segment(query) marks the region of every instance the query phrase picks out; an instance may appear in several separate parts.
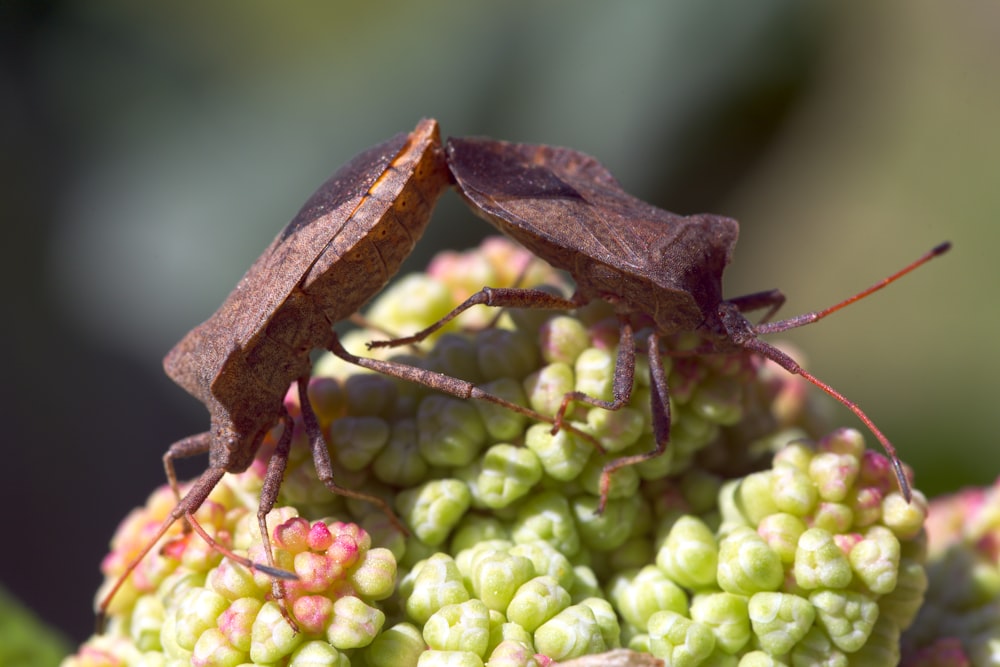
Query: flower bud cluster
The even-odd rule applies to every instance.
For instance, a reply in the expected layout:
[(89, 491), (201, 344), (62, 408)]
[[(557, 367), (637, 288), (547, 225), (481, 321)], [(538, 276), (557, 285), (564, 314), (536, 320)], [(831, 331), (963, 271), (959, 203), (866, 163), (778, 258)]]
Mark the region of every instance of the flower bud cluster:
[[(654, 449), (647, 357), (639, 354), (631, 402), (617, 412), (574, 402), (561, 431), (490, 403), (461, 400), (409, 383), (361, 371), (329, 355), (319, 362), (308, 395), (330, 445), (337, 485), (387, 499), (411, 533), (404, 537), (372, 503), (334, 496), (317, 480), (298, 420), (279, 504), (269, 520), (276, 565), (300, 576), (280, 586), (217, 555), (178, 527), (167, 547), (146, 559), (112, 603), (112, 632), (88, 642), (66, 667), (105, 664), (236, 664), (541, 667), (616, 650), (615, 657), (653, 654), (674, 665), (897, 664), (900, 634), (916, 616), (924, 591), (923, 496), (908, 505), (895, 489), (891, 465), (853, 430), (837, 431), (811, 446), (801, 439), (815, 422), (800, 381), (746, 354), (702, 354), (704, 342), (689, 334), (670, 340), (662, 355), (670, 386), (671, 440), (664, 455), (615, 471), (600, 515), (602, 470), (610, 461)], [(608, 304), (596, 303), (572, 313), (524, 310), (497, 313), (473, 308), (419, 348), (368, 353), (362, 344), (385, 334), (364, 330), (345, 335), (343, 345), (359, 355), (379, 355), (453, 376), (544, 415), (555, 415), (567, 391), (609, 400), (614, 384), (618, 323)], [(367, 318), (385, 331), (406, 334), (431, 324), (482, 286), (547, 283), (560, 287), (558, 275), (506, 241), (493, 239), (472, 253), (440, 255), (426, 274), (405, 277), (374, 301)], [(257, 536), (255, 501), (275, 439), (269, 436), (248, 472), (227, 476), (197, 515), (216, 538), (259, 563), (267, 558)], [(164, 490), (122, 525), (103, 569), (112, 580), (174, 503)], [(285, 404), (297, 418), (299, 401), (293, 390)]]
[(904, 664), (913, 667), (1000, 665), (1000, 566), (1000, 479), (991, 486), (983, 488), (971, 488), (952, 495), (937, 498), (930, 503), (926, 527), (928, 547), (927, 575), (929, 582), (925, 602), (911, 627), (903, 636)]

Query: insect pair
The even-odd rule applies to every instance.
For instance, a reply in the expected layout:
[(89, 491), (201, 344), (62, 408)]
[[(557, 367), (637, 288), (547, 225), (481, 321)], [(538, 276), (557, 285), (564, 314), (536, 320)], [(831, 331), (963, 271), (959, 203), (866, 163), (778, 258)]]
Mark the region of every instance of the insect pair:
[[(489, 401), (561, 428), (569, 406), (575, 401), (616, 411), (630, 399), (635, 365), (634, 321), (641, 316), (655, 323), (647, 337), (655, 450), (610, 461), (601, 473), (602, 508), (614, 470), (660, 455), (668, 445), (670, 420), (667, 378), (657, 350), (664, 335), (699, 332), (715, 351), (745, 350), (761, 355), (812, 382), (852, 410), (876, 436), (891, 459), (902, 494), (910, 499), (909, 483), (893, 446), (858, 406), (810, 374), (782, 351), (759, 339), (760, 335), (788, 330), (822, 318), (884, 286), (949, 248), (946, 242), (881, 282), (828, 309), (769, 323), (785, 298), (777, 289), (724, 300), (720, 283), (737, 238), (738, 222), (718, 215), (679, 216), (652, 206), (625, 193), (607, 170), (591, 157), (569, 149), (476, 139), (451, 139), (443, 148), (435, 120), (422, 120), (416, 128), (360, 153), (323, 184), (251, 267), (215, 314), (184, 337), (164, 359), (166, 374), (209, 408), (211, 429), (175, 442), (163, 457), (167, 478), (180, 497), (173, 461), (208, 452), (208, 465), (99, 604), (99, 619), (128, 575), (175, 521), (183, 518), (201, 532), (192, 516), (226, 473), (246, 471), (267, 433), (280, 423), (284, 428), (267, 466), (257, 517), (269, 565), (264, 566), (226, 552), (241, 563), (279, 578), (288, 574), (275, 568), (264, 518), (275, 504), (291, 447), (292, 419), (282, 403), (290, 383), (297, 383), (304, 425), (319, 478), (332, 493), (373, 502), (405, 533), (405, 529), (384, 500), (335, 484), (327, 444), (306, 395), (310, 350), (321, 347), (354, 364), (464, 398)], [(541, 415), (459, 379), (394, 362), (358, 357), (344, 350), (331, 326), (351, 315), (383, 288), (412, 250), (429, 221), (437, 199), (452, 184), (475, 212), (554, 267), (568, 271), (577, 285), (572, 298), (562, 298), (536, 289), (484, 288), (431, 328), (390, 344), (418, 342), (459, 313), (475, 305), (570, 310), (599, 298), (613, 304), (619, 322), (620, 342), (610, 402), (576, 392), (566, 394), (555, 416)], [(761, 324), (752, 325), (742, 313), (767, 308)]]

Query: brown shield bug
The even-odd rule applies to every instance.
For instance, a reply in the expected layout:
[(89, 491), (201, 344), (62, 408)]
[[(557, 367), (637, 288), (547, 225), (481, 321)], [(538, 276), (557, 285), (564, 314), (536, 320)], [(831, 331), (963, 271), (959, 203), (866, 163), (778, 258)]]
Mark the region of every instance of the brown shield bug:
[(178, 487), (173, 460), (208, 453), (209, 464), (141, 552), (132, 561), (99, 605), (98, 626), (108, 605), (128, 575), (174, 522), (190, 515), (199, 508), (225, 473), (244, 471), (251, 464), (265, 435), (280, 422), (285, 427), (268, 466), (261, 494), (258, 520), (270, 567), (274, 565), (265, 520), (276, 500), (291, 444), (292, 421), (282, 402), (291, 382), (297, 382), (303, 416), (318, 475), (331, 492), (372, 501), (398, 523), (385, 501), (335, 485), (327, 445), (305, 393), (312, 348), (334, 346), (332, 324), (354, 313), (393, 276), (425, 228), (435, 202), (449, 183), (436, 121), (424, 119), (411, 134), (402, 133), (357, 155), (321, 186), (246, 273), (218, 310), (181, 340), (164, 359), (165, 373), (206, 406), (211, 415), (211, 429), (173, 443), (163, 458), (167, 478), (176, 492)]
[[(890, 458), (902, 495), (910, 500), (910, 485), (894, 447), (859, 406), (809, 373), (783, 351), (759, 339), (760, 335), (783, 331), (814, 322), (883, 287), (950, 248), (949, 242), (939, 245), (908, 266), (867, 289), (827, 309), (768, 323), (786, 298), (777, 289), (724, 300), (720, 283), (738, 236), (738, 223), (732, 219), (710, 214), (680, 216), (655, 207), (624, 192), (612, 175), (597, 160), (571, 149), (470, 138), (448, 140), (447, 161), (459, 191), (475, 213), (549, 263), (568, 272), (576, 282), (576, 292), (568, 300), (538, 290), (483, 288), (434, 326), (407, 338), (376, 342), (374, 346), (403, 344), (420, 340), (463, 310), (478, 304), (500, 307), (574, 309), (598, 298), (613, 303), (619, 319), (620, 341), (611, 401), (600, 400), (577, 391), (565, 395), (555, 420), (557, 429), (573, 400), (616, 411), (628, 402), (632, 390), (635, 362), (634, 328), (636, 316), (651, 319), (654, 325), (647, 339), (648, 350), (659, 350), (662, 336), (685, 332), (701, 333), (716, 353), (742, 349), (761, 355), (814, 384), (851, 410), (875, 435)], [(659, 354), (649, 354), (655, 449), (643, 454), (618, 458), (607, 464), (602, 472), (600, 512), (606, 501), (611, 472), (662, 454), (669, 441), (670, 418), (667, 380)], [(768, 308), (760, 323), (751, 325), (744, 312)]]
[[(303, 420), (319, 480), (334, 494), (365, 500), (378, 506), (402, 533), (406, 530), (383, 499), (336, 485), (325, 438), (306, 395), (311, 349), (324, 348), (352, 363), (463, 398), (485, 400), (544, 422), (556, 421), (477, 388), (469, 382), (400, 363), (357, 357), (343, 349), (331, 325), (352, 315), (389, 282), (426, 228), (437, 199), (450, 183), (436, 121), (425, 118), (410, 134), (402, 133), (357, 155), (321, 186), (253, 264), (217, 311), (182, 339), (164, 358), (164, 370), (173, 380), (206, 406), (211, 416), (211, 429), (173, 443), (163, 458), (167, 478), (179, 497), (173, 460), (208, 453), (210, 462), (140, 553), (132, 559), (98, 606), (98, 626), (112, 598), (131, 572), (174, 522), (183, 517), (203, 538), (228, 557), (279, 578), (294, 576), (275, 568), (265, 521), (276, 501), (291, 447), (292, 419), (282, 403), (291, 382), (297, 383)], [(257, 517), (269, 566), (252, 563), (215, 544), (192, 517), (226, 472), (243, 472), (251, 464), (266, 434), (279, 423), (285, 426), (266, 470)], [(280, 584), (275, 582), (275, 596), (281, 598)]]

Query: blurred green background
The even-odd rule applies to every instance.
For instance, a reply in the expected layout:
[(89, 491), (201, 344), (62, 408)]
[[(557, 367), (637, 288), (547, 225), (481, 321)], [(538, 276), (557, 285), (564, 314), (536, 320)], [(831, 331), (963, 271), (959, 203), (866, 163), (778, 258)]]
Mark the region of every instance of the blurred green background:
[[(3, 585), (76, 641), (89, 634), (100, 559), (117, 522), (163, 480), (160, 456), (175, 439), (207, 428), (206, 412), (162, 374), (159, 361), (173, 343), (216, 308), (243, 272), (321, 181), (357, 152), (432, 115), (445, 132), (570, 146), (597, 156), (631, 192), (677, 213), (720, 212), (742, 221), (742, 238), (725, 284), (728, 296), (780, 286), (788, 296), (785, 316), (824, 307), (887, 275), (942, 240), (953, 240), (955, 250), (895, 286), (815, 326), (782, 336), (805, 349), (810, 370), (863, 405), (916, 469), (918, 486), (931, 494), (992, 481), (1000, 468), (995, 440), (998, 390), (1000, 163), (1000, 3), (964, 0), (863, 3), (768, 1), (473, 3), (425, 1), (271, 3), (258, 0), (158, 3), (60, 1), (0, 4), (0, 204), (4, 228), (3, 426), (0, 492), (6, 519), (0, 569)], [(467, 247), (492, 230), (447, 196), (408, 268), (418, 269), (436, 249)], [(839, 422), (858, 425), (845, 411)]]

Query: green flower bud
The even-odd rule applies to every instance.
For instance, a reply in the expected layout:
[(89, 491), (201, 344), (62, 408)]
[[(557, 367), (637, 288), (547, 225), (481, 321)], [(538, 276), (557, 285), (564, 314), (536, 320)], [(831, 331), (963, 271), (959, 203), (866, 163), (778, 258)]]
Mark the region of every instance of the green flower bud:
[(510, 505), (530, 492), (542, 478), (542, 466), (537, 456), (532, 450), (507, 444), (498, 444), (488, 449), (483, 457), (481, 466), (472, 488), (475, 498), (486, 507), (499, 509)]
[(852, 653), (864, 646), (878, 618), (879, 610), (876, 601), (858, 592), (846, 591), (821, 590), (811, 594), (809, 598), (817, 612), (816, 623), (823, 628), (836, 646), (847, 653)]
[[(476, 335), (477, 360), (483, 375), (490, 383), (497, 380), (506, 380), (525, 377), (538, 368), (540, 355), (537, 346), (535, 336), (523, 331), (514, 331), (499, 326), (482, 329)], [(518, 395), (524, 398), (525, 394), (523, 387), (518, 389)]]
[(539, 653), (558, 661), (600, 652), (609, 648), (604, 642), (600, 624), (597, 620), (591, 607), (583, 604), (568, 606), (538, 627), (534, 634), (534, 646)]
[(536, 575), (552, 577), (560, 586), (567, 590), (573, 590), (577, 578), (574, 568), (566, 556), (546, 541), (535, 541), (516, 544), (508, 550), (511, 555), (524, 557), (531, 561)]
[(853, 577), (848, 559), (837, 545), (832, 535), (823, 529), (812, 528), (805, 531), (799, 540), (794, 563), (794, 574), (797, 585), (805, 589), (828, 588), (844, 588), (850, 584)]
[(894, 622), (880, 615), (864, 646), (850, 656), (851, 665), (861, 667), (880, 667), (884, 665), (899, 665), (901, 657), (900, 644), (900, 629)]
[(789, 663), (776, 658), (763, 651), (751, 651), (741, 656), (737, 667), (792, 667)]
[(418, 436), (418, 444), (422, 457), (433, 465), (457, 467), (467, 465), (475, 458), (485, 443), (487, 435), (483, 421), (475, 407), (469, 402), (433, 393), (422, 400), (417, 414)]
[(535, 657), (535, 651), (531, 645), (515, 640), (504, 640), (496, 646), (490, 654), (485, 667), (541, 667)]
[(776, 509), (795, 516), (803, 517), (812, 512), (818, 500), (819, 495), (815, 485), (807, 473), (795, 467), (775, 465), (771, 479), (771, 492)]
[(303, 634), (295, 631), (284, 618), (278, 605), (274, 602), (269, 601), (264, 604), (254, 620), (251, 633), (250, 659), (256, 663), (271, 663), (276, 662), (289, 655), (305, 640)]
[(576, 555), (580, 547), (580, 538), (567, 500), (556, 491), (544, 491), (527, 500), (519, 506), (512, 532), (515, 543), (527, 543), (539, 540), (547, 542), (560, 552), (568, 556)]
[(808, 600), (792, 594), (772, 592), (762, 592), (754, 595), (749, 599), (748, 608), (749, 619), (754, 633), (761, 647), (770, 655), (783, 655), (789, 653), (807, 633), (813, 625), (816, 615), (816, 611)]
[(483, 383), (485, 379), (479, 368), (477, 347), (470, 338), (462, 335), (448, 333), (440, 336), (427, 356), (427, 368), (443, 374), (461, 378), (477, 385)]
[(573, 370), (569, 365), (562, 363), (552, 363), (529, 375), (524, 381), (524, 388), (529, 400), (531, 409), (546, 415), (554, 415), (559, 409), (565, 394), (574, 390), (574, 381)]
[(657, 552), (656, 563), (667, 577), (684, 587), (693, 590), (715, 585), (718, 566), (718, 545), (711, 531), (701, 520), (694, 517), (684, 516), (676, 521)]
[(815, 455), (810, 463), (809, 475), (813, 480), (821, 497), (825, 500), (833, 502), (840, 502), (848, 495), (859, 473), (860, 463), (856, 456), (831, 452), (820, 452)]
[[(435, 322), (449, 312), (454, 305), (450, 289), (439, 280), (423, 274), (409, 274), (390, 284), (370, 306), (367, 315), (371, 322), (377, 322), (387, 330), (404, 332), (417, 331)], [(458, 325), (453, 324), (444, 330), (452, 329)]]
[(176, 622), (174, 626), (175, 640), (180, 647), (187, 651), (192, 651), (200, 635), (208, 629), (214, 627), (219, 617), (229, 605), (229, 601), (222, 596), (210, 590), (202, 588), (195, 588), (188, 591), (178, 603), (175, 610)]
[(924, 601), (924, 595), (928, 588), (928, 576), (927, 571), (923, 565), (911, 559), (904, 559), (900, 561), (896, 578), (896, 585), (893, 590), (879, 599), (880, 617), (890, 618), (899, 628), (909, 628), (916, 617)]
[(417, 438), (417, 427), (415, 419), (403, 419), (393, 423), (387, 443), (372, 462), (371, 469), (377, 479), (387, 484), (403, 487), (410, 487), (417, 484), (426, 478), (429, 467), (425, 459), (421, 456)]
[(655, 566), (647, 566), (631, 576), (626, 573), (618, 575), (612, 579), (609, 590), (610, 596), (624, 620), (643, 632), (647, 631), (650, 617), (657, 612), (666, 610), (684, 614), (688, 614), (688, 600), (683, 590), (670, 580)]
[[(494, 441), (503, 441), (512, 440), (520, 437), (528, 422), (528, 418), (524, 415), (495, 404), (482, 401), (473, 401), (472, 405), (477, 409), (490, 439)], [(518, 405), (527, 406), (528, 401), (520, 382), (510, 378), (499, 378), (490, 382), (478, 385), (481, 389)]]
[(913, 490), (913, 501), (909, 503), (897, 492), (890, 493), (883, 499), (882, 508), (883, 522), (896, 536), (903, 540), (908, 540), (914, 538), (922, 528), (927, 515), (927, 501), (918, 490)]
[(350, 659), (328, 643), (321, 641), (308, 641), (299, 646), (291, 655), (288, 663), (289, 667), (351, 667)]
[(451, 543), (451, 553), (459, 553), (480, 543), (495, 540), (510, 540), (509, 530), (505, 524), (494, 518), (469, 513), (465, 515), (452, 534)]
[(386, 445), (390, 434), (389, 424), (385, 420), (375, 417), (353, 417), (347, 416), (333, 421), (330, 431), (331, 435), (331, 447), (336, 453), (337, 458), (344, 467), (350, 470), (361, 470), (367, 467)]
[(890, 593), (896, 588), (900, 557), (900, 548), (899, 541), (889, 529), (881, 526), (874, 526), (866, 532), (865, 537), (852, 548), (848, 556), (853, 571), (872, 593), (881, 595)]
[(573, 580), (569, 589), (574, 603), (578, 603), (590, 597), (603, 596), (598, 578), (594, 572), (590, 567), (583, 565), (577, 565), (572, 568)]
[(693, 621), (673, 611), (661, 611), (652, 615), (649, 620), (650, 651), (656, 656), (662, 658), (674, 667), (698, 667), (714, 652), (716, 641), (712, 632), (707, 626)]
[(596, 437), (607, 453), (616, 453), (625, 450), (638, 442), (648, 424), (648, 419), (638, 410), (627, 408), (622, 408), (616, 411), (601, 409), (592, 409), (587, 412), (587, 431)]
[(537, 576), (525, 583), (518, 588), (506, 610), (507, 619), (519, 625), (532, 633), (543, 624), (571, 604), (570, 594), (552, 578), (547, 576)]
[(216, 628), (207, 628), (198, 638), (192, 652), (191, 665), (217, 665), (221, 667), (233, 667), (245, 662), (250, 656), (246, 653), (239, 650), (231, 645), (221, 631)]
[(464, 483), (456, 479), (442, 479), (428, 482), (416, 488), (401, 492), (397, 497), (397, 507), (415, 534), (425, 543), (432, 546), (440, 545), (448, 536), (454, 526), (459, 522), (471, 503), (471, 494)]
[(525, 445), (536, 454), (546, 474), (558, 481), (568, 481), (578, 477), (595, 449), (591, 443), (575, 435), (566, 429), (561, 429), (556, 435), (551, 434), (551, 425), (542, 423), (531, 426), (525, 434)]
[(735, 654), (745, 646), (751, 637), (751, 632), (747, 598), (729, 593), (698, 594), (693, 598), (690, 609), (691, 619), (709, 628), (715, 636), (717, 647), (728, 654)]
[(777, 590), (783, 582), (784, 574), (780, 558), (755, 531), (748, 528), (737, 528), (721, 540), (719, 548), (719, 556), (717, 576), (719, 585), (724, 591), (739, 595), (750, 596), (757, 592)]
[(787, 566), (793, 564), (801, 535), (806, 531), (806, 525), (799, 517), (788, 513), (776, 513), (763, 518), (756, 529), (758, 533), (773, 551), (777, 553), (783, 565)]
[(708, 377), (706, 381), (700, 382), (693, 393), (688, 405), (694, 414), (711, 423), (726, 425), (733, 425), (739, 422), (744, 416), (744, 411), (742, 398), (743, 394), (740, 383), (736, 378), (714, 375)]
[(485, 657), (490, 637), (490, 622), (489, 611), (483, 602), (474, 599), (458, 604), (446, 605), (433, 614), (424, 625), (423, 634), (424, 640), (431, 649), (445, 651), (466, 651), (476, 654), (481, 658)]
[(483, 667), (484, 664), (481, 657), (474, 652), (457, 650), (453, 651), (446, 651), (430, 649), (423, 652), (420, 656), (416, 667)]
[(825, 667), (848, 667), (849, 659), (846, 653), (836, 647), (820, 628), (813, 626), (805, 635), (797, 645), (791, 650), (791, 664), (795, 667), (802, 665), (821, 665)]
[(626, 498), (609, 500), (602, 514), (596, 514), (600, 499), (594, 495), (576, 495), (572, 500), (572, 509), (578, 531), (583, 544), (588, 548), (600, 551), (609, 551), (619, 548), (630, 535), (635, 515), (639, 509), (641, 501), (636, 495)]
[(399, 623), (388, 628), (377, 636), (364, 652), (365, 662), (370, 667), (415, 667), (425, 648), (424, 640), (420, 630), (410, 623)]
[[(382, 417), (388, 415), (398, 394), (397, 384), (383, 376), (370, 373), (362, 373), (349, 375), (344, 381), (348, 413), (356, 417), (365, 416)], [(342, 340), (343, 345), (347, 346), (347, 340)], [(361, 343), (359, 347), (363, 350), (365, 345)]]
[(533, 655), (534, 653), (532, 646), (532, 633), (516, 623), (505, 621), (503, 615), (498, 612), (491, 612), (491, 623), (490, 646), (488, 650), (491, 654), (494, 653), (496, 648), (505, 642), (512, 642), (530, 648)]
[(369, 645), (381, 630), (385, 620), (385, 614), (380, 610), (370, 606), (355, 596), (346, 596), (338, 599), (334, 602), (334, 612), (333, 621), (327, 629), (326, 636), (331, 645), (342, 650), (357, 648)]
[(590, 345), (590, 337), (586, 326), (579, 319), (565, 315), (557, 315), (547, 319), (540, 329), (540, 346), (543, 360), (547, 363), (560, 362), (569, 365), (574, 364), (576, 360)]
[(484, 602), (489, 609), (504, 612), (520, 586), (535, 576), (535, 570), (531, 561), (525, 557), (499, 551), (493, 551), (487, 556), (476, 561), (469, 579), (475, 595)]
[(823, 529), (831, 533), (840, 534), (850, 532), (854, 523), (854, 518), (852, 510), (847, 504), (823, 501), (816, 507), (812, 517), (812, 527)]
[[(160, 649), (160, 635), (166, 613), (162, 603), (158, 598), (151, 596), (144, 596), (137, 599), (132, 615), (132, 621), (129, 628), (129, 636), (140, 651), (151, 651)], [(244, 650), (250, 649), (248, 640)]]
[(438, 610), (446, 605), (460, 603), (469, 600), (470, 596), (463, 583), (462, 576), (454, 560), (446, 554), (438, 553), (423, 561), (413, 580), (413, 590), (405, 599), (406, 612), (409, 618), (422, 625)]
[(613, 399), (613, 385), (617, 350), (595, 348), (590, 347), (579, 354), (574, 364), (575, 390), (597, 399), (608, 401)]

